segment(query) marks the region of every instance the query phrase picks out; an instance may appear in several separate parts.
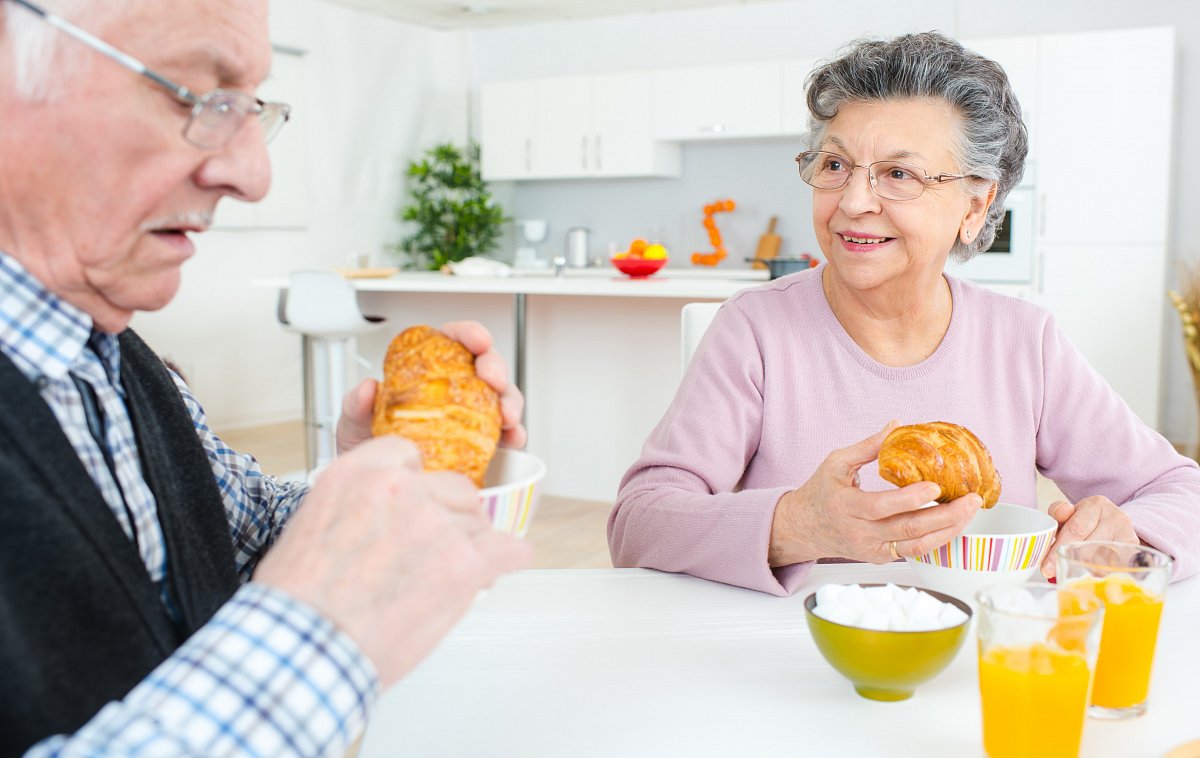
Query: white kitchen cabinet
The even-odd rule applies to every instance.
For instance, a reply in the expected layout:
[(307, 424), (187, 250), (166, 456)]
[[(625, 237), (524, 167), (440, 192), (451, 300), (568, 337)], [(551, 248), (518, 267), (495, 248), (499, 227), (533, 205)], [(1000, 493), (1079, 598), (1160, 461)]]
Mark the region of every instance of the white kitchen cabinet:
[(1022, 110), (1022, 116), (1029, 135), (1029, 160), (1036, 160), (1038, 149), (1038, 134), (1039, 60), (1040, 42), (1038, 36), (1021, 36), (970, 40), (962, 40), (964, 46), (998, 63), (1003, 67)]
[(1174, 30), (1168, 27), (1049, 35), (1040, 37), (1040, 86), (1037, 115), (1041, 146), (1037, 182), (1040, 199), (1039, 237), (1046, 242), (1070, 244), (1089, 241), (1115, 245), (1165, 243), (1167, 231), (1175, 61)]
[(1175, 58), (1174, 31), (1167, 27), (1049, 35), (1039, 37), (1037, 129), (1040, 148), (1036, 179), (1039, 270), (1038, 300), (1055, 314), (1063, 329), (1093, 365), (1146, 423), (1158, 429), (1165, 291)]
[(655, 137), (662, 140), (693, 140), (777, 136), (783, 133), (782, 97), (783, 63), (769, 62), (659, 70), (653, 74), (653, 84)]
[[(679, 174), (679, 146), (655, 141), (653, 137), (651, 76), (645, 73), (621, 73), (583, 77), (561, 77), (484, 85), (481, 95), (482, 121), (481, 151), (483, 177), (490, 180), (634, 176), (674, 176)], [(525, 114), (515, 114), (510, 103), (519, 103)]]
[(1140, 418), (1152, 428), (1158, 427), (1164, 309), (1165, 248), (1160, 245), (1109, 246), (1081, 244), (1048, 244), (1041, 247), (1043, 273), (1041, 291), (1034, 299), (1051, 310), (1062, 330)]
[(625, 176), (679, 176), (681, 153), (679, 144), (660, 141), (654, 137), (654, 118), (653, 77), (649, 72), (612, 74), (591, 77), (593, 101), (592, 116), (592, 150), (589, 154), (591, 175), (602, 177)]
[(533, 144), (537, 112), (537, 90), (535, 82), (523, 81), (487, 84), (481, 90), (481, 172), (484, 179), (505, 179), (528, 178), (533, 174)]
[(563, 77), (536, 81), (536, 113), (534, 135), (534, 150), (532, 158), (532, 175), (544, 178), (587, 175), (590, 168), (588, 152), (592, 138), (592, 113), (593, 101), (589, 78)]
[(783, 63), (782, 78), (782, 126), (784, 135), (795, 136), (801, 135), (807, 131), (808, 110), (806, 99), (806, 80), (809, 74), (816, 66), (816, 59), (794, 59)]

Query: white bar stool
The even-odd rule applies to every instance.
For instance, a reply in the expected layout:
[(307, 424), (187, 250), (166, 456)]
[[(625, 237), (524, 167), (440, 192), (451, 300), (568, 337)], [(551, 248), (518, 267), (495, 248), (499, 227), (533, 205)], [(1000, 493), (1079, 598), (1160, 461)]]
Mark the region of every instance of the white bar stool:
[(281, 293), (278, 316), (286, 329), (300, 334), (302, 338), (304, 380), (304, 410), (306, 430), (306, 457), (309, 471), (330, 462), (336, 454), (336, 424), (346, 391), (346, 352), (354, 338), (381, 328), (384, 318), (364, 315), (359, 306), (354, 285), (332, 270), (314, 269), (292, 271), (288, 291)]

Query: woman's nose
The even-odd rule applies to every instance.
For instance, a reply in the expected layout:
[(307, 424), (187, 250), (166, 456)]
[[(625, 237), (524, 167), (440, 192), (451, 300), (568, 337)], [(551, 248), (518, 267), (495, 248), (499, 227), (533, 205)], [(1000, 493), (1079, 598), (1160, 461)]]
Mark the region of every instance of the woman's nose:
[(879, 210), (879, 198), (873, 190), (869, 168), (857, 165), (842, 190), (842, 196), (839, 205), (844, 213), (848, 215), (859, 215), (863, 213), (875, 212)]

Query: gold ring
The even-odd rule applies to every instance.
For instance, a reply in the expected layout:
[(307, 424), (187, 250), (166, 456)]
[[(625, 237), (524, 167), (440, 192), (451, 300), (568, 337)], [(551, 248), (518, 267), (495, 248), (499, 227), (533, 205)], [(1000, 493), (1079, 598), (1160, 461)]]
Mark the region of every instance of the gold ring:
[(894, 560), (899, 560), (901, 557), (898, 552), (897, 547), (897, 541), (892, 539), (888, 544), (890, 554)]

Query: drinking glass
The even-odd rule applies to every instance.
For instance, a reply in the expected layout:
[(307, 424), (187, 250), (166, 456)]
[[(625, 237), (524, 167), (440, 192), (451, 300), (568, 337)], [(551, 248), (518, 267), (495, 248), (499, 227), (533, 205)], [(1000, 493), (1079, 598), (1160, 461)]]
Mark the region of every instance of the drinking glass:
[(1062, 758), (1078, 755), (1089, 694), (1098, 652), (1104, 607), (1093, 595), (1044, 583), (993, 586), (976, 592), (979, 681), (982, 709), (984, 751), (988, 758)]
[(1142, 715), (1146, 710), (1151, 671), (1159, 624), (1173, 559), (1153, 548), (1127, 543), (1087, 541), (1061, 545), (1056, 550), (1058, 583), (1092, 594), (1106, 605), (1100, 649), (1089, 711), (1090, 716), (1103, 719), (1126, 719)]

